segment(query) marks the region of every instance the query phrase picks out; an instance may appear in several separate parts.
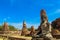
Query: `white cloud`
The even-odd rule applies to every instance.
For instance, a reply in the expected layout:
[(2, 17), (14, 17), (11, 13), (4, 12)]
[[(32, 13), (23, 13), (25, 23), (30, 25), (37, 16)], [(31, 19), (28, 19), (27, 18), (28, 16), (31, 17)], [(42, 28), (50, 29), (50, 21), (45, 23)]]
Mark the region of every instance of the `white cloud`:
[(7, 17), (3, 19), (3, 22), (6, 21), (12, 17)]
[[(12, 25), (19, 29), (22, 29), (23, 25), (23, 23), (9, 23), (7, 24)], [(27, 28), (31, 28), (29, 27), (34, 26), (36, 28), (38, 28), (39, 24), (40, 23), (34, 24), (32, 24), (26, 23)]]
[(54, 12), (56, 13), (60, 13), (60, 9), (58, 9)]
[(21, 29), (22, 27), (22, 23), (9, 23), (9, 25), (11, 25), (17, 28)]
[(58, 9), (48, 14), (49, 15), (47, 16), (58, 15), (60, 14), (60, 9)]
[(34, 23), (29, 24), (28, 22), (27, 27), (30, 28), (32, 26), (34, 26), (35, 28), (39, 28), (37, 27), (41, 24), (37, 23), (32, 24)]

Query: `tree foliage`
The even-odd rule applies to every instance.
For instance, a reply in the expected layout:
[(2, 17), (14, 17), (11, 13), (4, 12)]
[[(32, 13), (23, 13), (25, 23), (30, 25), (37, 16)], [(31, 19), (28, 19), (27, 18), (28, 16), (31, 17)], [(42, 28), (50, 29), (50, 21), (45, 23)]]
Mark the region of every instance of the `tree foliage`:
[(2, 26), (0, 26), (0, 31), (2, 31)]
[[(10, 25), (8, 26), (10, 31), (16, 31), (18, 29), (14, 27), (15, 26)], [(0, 31), (2, 31), (3, 26), (0, 25)]]
[(32, 29), (30, 28), (26, 28), (30, 31)]
[(9, 25), (9, 30), (14, 31), (18, 30), (16, 29), (18, 28), (13, 27), (15, 26)]

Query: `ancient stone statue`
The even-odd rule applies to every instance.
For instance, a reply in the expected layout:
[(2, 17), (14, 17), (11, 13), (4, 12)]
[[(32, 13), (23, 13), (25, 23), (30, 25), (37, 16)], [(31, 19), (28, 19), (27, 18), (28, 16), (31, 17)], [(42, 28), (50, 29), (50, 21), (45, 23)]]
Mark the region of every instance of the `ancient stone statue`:
[(45, 10), (41, 10), (41, 26), (40, 24), (42, 31), (42, 33), (44, 29), (45, 29), (44, 33), (46, 31), (51, 31), (51, 26), (49, 22), (48, 23), (48, 18), (47, 18)]
[(21, 35), (24, 36), (28, 34), (28, 32), (25, 21), (23, 21), (23, 26)]
[(40, 24), (42, 31), (42, 35), (48, 38), (52, 38), (51, 31), (51, 25), (48, 21), (48, 18), (47, 18), (45, 10), (41, 10), (41, 26)]
[(36, 33), (35, 32), (34, 26), (31, 26), (31, 29), (30, 36), (32, 36)]
[(51, 38), (53, 38), (51, 34), (51, 25), (48, 21), (48, 18), (47, 18), (45, 10), (41, 10), (41, 15), (40, 13), (41, 19), (41, 23), (39, 29), (41, 29), (37, 32), (36, 37), (38, 37), (47, 38), (51, 40)]

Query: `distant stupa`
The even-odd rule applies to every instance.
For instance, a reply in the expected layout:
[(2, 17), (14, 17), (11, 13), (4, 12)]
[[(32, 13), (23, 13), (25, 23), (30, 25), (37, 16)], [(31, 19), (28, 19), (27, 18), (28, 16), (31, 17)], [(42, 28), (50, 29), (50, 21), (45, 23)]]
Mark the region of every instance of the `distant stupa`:
[(8, 24), (5, 22), (4, 22), (2, 31), (4, 32), (2, 33), (7, 33), (9, 30)]
[(23, 22), (23, 28), (27, 29), (25, 19)]
[(27, 29), (25, 19), (23, 22), (23, 26), (21, 35), (23, 36), (27, 35), (28, 31)]
[(31, 26), (31, 29), (30, 36), (32, 36), (36, 33), (35, 32), (34, 26)]

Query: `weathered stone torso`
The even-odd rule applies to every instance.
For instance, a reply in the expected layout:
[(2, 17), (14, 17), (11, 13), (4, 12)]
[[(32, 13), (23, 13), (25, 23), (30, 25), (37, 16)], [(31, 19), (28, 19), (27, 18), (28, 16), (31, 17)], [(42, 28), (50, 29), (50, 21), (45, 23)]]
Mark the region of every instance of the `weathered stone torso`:
[[(53, 38), (51, 34), (51, 26), (49, 22), (48, 23), (48, 19), (46, 15), (45, 10), (41, 10), (41, 24), (39, 28), (41, 28), (41, 32), (40, 34), (36, 35), (36, 37), (40, 37), (50, 39), (51, 40), (51, 38)], [(40, 31), (40, 30), (38, 30), (38, 34)]]

